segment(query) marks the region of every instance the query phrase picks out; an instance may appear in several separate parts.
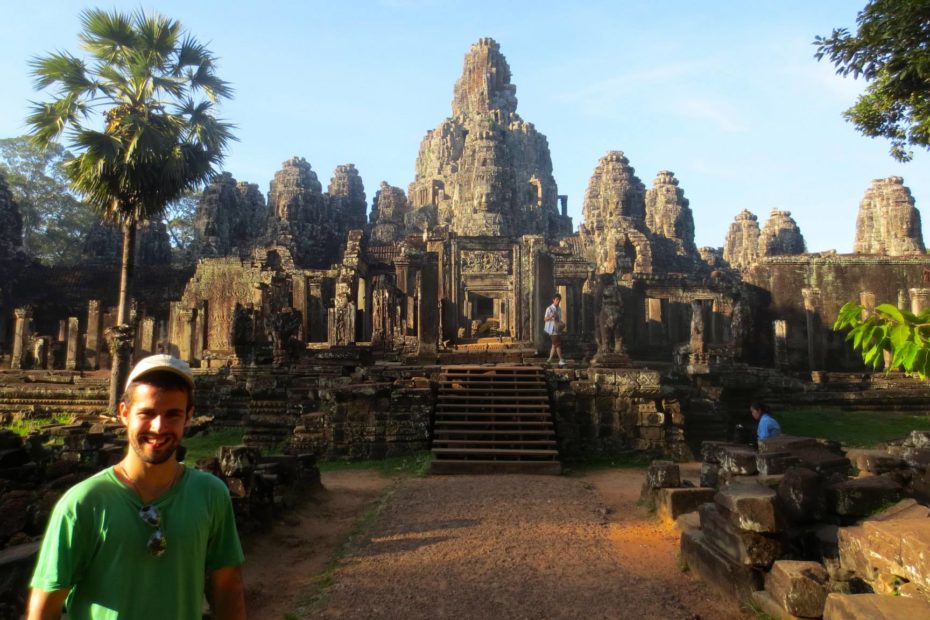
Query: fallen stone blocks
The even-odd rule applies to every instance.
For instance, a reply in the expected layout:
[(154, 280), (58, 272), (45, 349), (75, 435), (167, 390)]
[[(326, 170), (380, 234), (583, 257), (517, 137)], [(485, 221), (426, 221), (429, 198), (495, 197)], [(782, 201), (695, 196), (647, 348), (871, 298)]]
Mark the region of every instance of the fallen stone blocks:
[[(852, 450), (847, 458), (834, 443), (808, 438), (784, 436), (760, 444), (757, 454), (746, 446), (707, 441), (703, 446), (702, 484), (718, 489), (712, 503), (700, 505), (698, 522), (682, 520), (681, 557), (709, 584), (736, 597), (772, 618), (853, 618), (930, 617), (930, 508), (918, 502), (921, 483), (930, 491), (930, 470), (913, 468), (899, 454), (908, 450), (912, 457), (930, 448), (930, 432), (915, 432), (900, 445), (884, 450)], [(849, 479), (853, 462), (862, 476)]]

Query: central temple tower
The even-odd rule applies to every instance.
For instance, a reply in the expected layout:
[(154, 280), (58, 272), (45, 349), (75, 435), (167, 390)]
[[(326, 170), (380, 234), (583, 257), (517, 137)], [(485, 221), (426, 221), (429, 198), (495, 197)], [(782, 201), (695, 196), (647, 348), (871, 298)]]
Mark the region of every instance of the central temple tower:
[(415, 181), (409, 186), (409, 197), (412, 208), (435, 207), (437, 224), (460, 236), (518, 237), (524, 235), (541, 235), (551, 239), (571, 233), (571, 220), (558, 207), (557, 185), (552, 175), (552, 165), (547, 138), (517, 115), (516, 87), (511, 82), (510, 68), (497, 43), (489, 38), (482, 38), (472, 46), (465, 58), (462, 76), (455, 84), (451, 116), (427, 134), (421, 144), (416, 164)]

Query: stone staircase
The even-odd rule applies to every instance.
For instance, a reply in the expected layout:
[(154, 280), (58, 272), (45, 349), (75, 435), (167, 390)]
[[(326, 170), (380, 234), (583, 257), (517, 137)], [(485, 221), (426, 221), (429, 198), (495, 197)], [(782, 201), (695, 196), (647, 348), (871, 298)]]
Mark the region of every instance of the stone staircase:
[(544, 370), (536, 366), (502, 365), (489, 366), (475, 365), (443, 366), (436, 404), (432, 441), (432, 474), (490, 474), (501, 473), (560, 474), (561, 470)]
[(448, 365), (487, 364), (506, 364), (519, 365), (527, 362), (532, 363), (534, 356), (541, 364), (542, 358), (538, 357), (536, 349), (528, 342), (516, 341), (509, 337), (502, 336), (498, 337), (481, 337), (467, 340), (457, 343), (449, 350), (440, 352), (439, 357), (440, 363)]

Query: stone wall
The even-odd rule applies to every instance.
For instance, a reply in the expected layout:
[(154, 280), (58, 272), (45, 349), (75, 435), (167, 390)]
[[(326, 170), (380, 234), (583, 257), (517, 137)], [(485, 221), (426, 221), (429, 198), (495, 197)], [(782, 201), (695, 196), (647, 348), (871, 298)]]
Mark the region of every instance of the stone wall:
[(679, 460), (688, 460), (690, 451), (684, 441), (684, 416), (674, 390), (663, 383), (661, 372), (630, 368), (614, 369), (591, 368), (587, 369), (563, 369), (550, 371), (547, 376), (552, 398), (553, 412), (560, 455), (563, 460), (570, 461), (602, 456), (613, 456), (634, 451), (672, 455)]
[[(921, 256), (905, 257), (860, 256), (827, 254), (791, 257), (774, 257), (761, 259), (743, 274), (745, 282), (766, 292), (770, 299), (770, 304), (759, 308), (755, 347), (772, 347), (773, 337), (767, 334), (773, 320), (784, 320), (787, 332), (785, 344), (789, 367), (808, 370), (861, 368), (861, 361), (843, 341), (843, 336), (831, 330), (841, 305), (850, 301), (873, 307), (880, 303), (903, 303), (902, 307), (911, 308), (914, 300), (921, 304), (926, 296), (923, 291), (930, 274), (930, 257)], [(774, 362), (774, 350), (769, 358)]]

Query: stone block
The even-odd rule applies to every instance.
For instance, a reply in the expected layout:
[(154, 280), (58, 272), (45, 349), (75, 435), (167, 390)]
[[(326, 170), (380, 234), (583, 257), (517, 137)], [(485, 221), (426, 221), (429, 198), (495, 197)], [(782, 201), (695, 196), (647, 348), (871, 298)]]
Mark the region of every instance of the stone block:
[(792, 467), (786, 471), (777, 490), (779, 505), (787, 519), (793, 523), (806, 523), (820, 520), (826, 512), (826, 501), (824, 493), (824, 481), (822, 476), (809, 469), (801, 467)]
[(727, 442), (717, 441), (704, 441), (701, 445), (701, 453), (702, 461), (706, 463), (712, 463), (719, 464), (720, 460), (721, 450), (726, 447), (736, 447), (745, 448), (746, 446), (739, 444), (735, 444)]
[(869, 545), (868, 556), (871, 563), (879, 567), (880, 571), (901, 577), (926, 589), (930, 589), (930, 519), (919, 518), (882, 521), (865, 521), (862, 526), (866, 532)]
[(715, 488), (718, 486), (719, 476), (719, 464), (704, 462), (701, 467), (699, 483), (701, 487), (711, 488)]
[(687, 566), (711, 586), (722, 593), (743, 602), (749, 601), (752, 593), (762, 589), (762, 574), (758, 569), (735, 562), (711, 545), (700, 530), (690, 530), (682, 533), (680, 544), (681, 555)]
[(769, 593), (779, 606), (790, 614), (806, 618), (818, 618), (822, 615), (827, 594), (827, 586), (829, 578), (825, 569), (821, 564), (816, 562), (781, 560), (773, 564), (772, 569), (765, 577), (765, 590)]
[(844, 594), (830, 593), (827, 597), (823, 613), (823, 620), (892, 620), (930, 618), (930, 603), (922, 599), (896, 596), (888, 596), (876, 594)]
[(653, 461), (650, 465), (646, 477), (646, 487), (653, 489), (681, 487), (680, 468), (676, 463), (669, 461)]
[(874, 449), (851, 449), (846, 452), (847, 457), (856, 468), (861, 472), (866, 472), (874, 474), (881, 474), (896, 470), (904, 464), (901, 458), (884, 450)]
[(908, 466), (923, 471), (927, 470), (930, 465), (930, 448), (905, 447), (901, 451), (901, 458)]
[(871, 514), (899, 501), (903, 491), (899, 484), (887, 478), (880, 476), (871, 476), (847, 481), (830, 486), (827, 490), (828, 507), (838, 515), (863, 517)]
[(756, 451), (751, 448), (742, 446), (728, 446), (720, 448), (718, 457), (721, 466), (721, 470), (740, 475), (752, 475), (757, 473), (756, 455)]
[(912, 498), (906, 498), (893, 505), (870, 516), (867, 520), (884, 521), (888, 520), (901, 519), (924, 518), (930, 517), (930, 509), (918, 503)]
[(784, 474), (787, 469), (798, 464), (800, 459), (789, 453), (765, 452), (756, 454), (756, 467), (759, 474), (764, 475), (779, 475)]
[(930, 449), (930, 430), (916, 430), (911, 432), (909, 436), (906, 438), (905, 443), (908, 447)]
[(781, 541), (777, 537), (744, 530), (737, 527), (729, 515), (724, 513), (718, 505), (711, 503), (701, 505), (698, 512), (702, 531), (707, 541), (734, 561), (746, 565), (767, 568), (778, 558), (782, 549)]
[(769, 488), (756, 484), (747, 483), (731, 485), (717, 493), (715, 497), (715, 502), (727, 510), (733, 515), (734, 521), (741, 529), (764, 533), (773, 533), (779, 531), (780, 525), (776, 512), (776, 492)]
[(775, 620), (799, 620), (799, 617), (788, 613), (784, 610), (766, 590), (761, 590), (752, 593), (750, 603), (753, 609), (762, 614), (767, 618)]
[(223, 446), (220, 448), (219, 455), (220, 468), (223, 475), (229, 477), (246, 477), (253, 472), (260, 459), (260, 454), (258, 450), (244, 445), (237, 446)]
[(778, 453), (793, 452), (800, 449), (809, 449), (818, 447), (820, 445), (815, 438), (784, 435), (764, 440), (759, 442), (759, 453)]
[(849, 474), (851, 468), (851, 464), (847, 458), (832, 451), (824, 447), (819, 446), (814, 448), (793, 450), (791, 453), (799, 459), (799, 465), (807, 468), (821, 474), (827, 475), (835, 473), (845, 476)]
[(687, 530), (700, 530), (700, 520), (699, 513), (695, 511), (696, 512), (689, 512), (681, 515), (675, 519), (675, 528), (683, 532)]
[(673, 521), (681, 515), (696, 511), (702, 504), (714, 501), (715, 489), (689, 487), (691, 488), (667, 488), (659, 489), (656, 494), (656, 507), (658, 515), (667, 522)]

